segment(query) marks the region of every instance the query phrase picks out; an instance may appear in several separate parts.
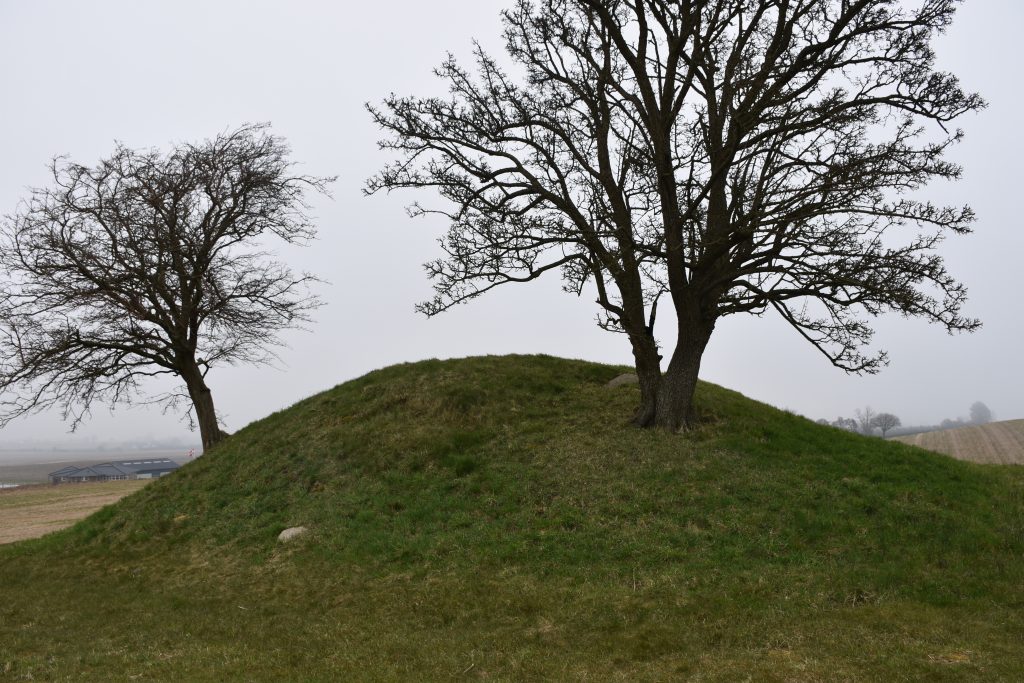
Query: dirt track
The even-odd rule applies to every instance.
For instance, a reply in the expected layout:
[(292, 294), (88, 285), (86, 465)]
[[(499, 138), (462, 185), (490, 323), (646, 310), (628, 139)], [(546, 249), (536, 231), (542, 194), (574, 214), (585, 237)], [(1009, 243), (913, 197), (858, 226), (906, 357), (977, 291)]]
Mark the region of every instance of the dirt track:
[(45, 485), (31, 486), (0, 490), (0, 544), (38, 537), (66, 527), (107, 505), (117, 501), (147, 484), (148, 480), (137, 480), (87, 484), (69, 484), (57, 486)]
[(1004, 464), (1024, 464), (1024, 420), (1012, 420), (983, 425), (931, 432), (894, 438), (896, 440), (965, 460), (981, 463)]

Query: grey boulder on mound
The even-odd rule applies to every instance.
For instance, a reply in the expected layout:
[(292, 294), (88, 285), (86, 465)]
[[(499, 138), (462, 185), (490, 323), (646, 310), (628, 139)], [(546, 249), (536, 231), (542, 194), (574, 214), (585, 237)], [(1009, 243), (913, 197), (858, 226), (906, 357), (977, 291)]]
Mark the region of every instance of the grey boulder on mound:
[(611, 388), (627, 385), (633, 385), (638, 384), (638, 376), (634, 373), (626, 373), (620, 375), (609, 381), (605, 386)]

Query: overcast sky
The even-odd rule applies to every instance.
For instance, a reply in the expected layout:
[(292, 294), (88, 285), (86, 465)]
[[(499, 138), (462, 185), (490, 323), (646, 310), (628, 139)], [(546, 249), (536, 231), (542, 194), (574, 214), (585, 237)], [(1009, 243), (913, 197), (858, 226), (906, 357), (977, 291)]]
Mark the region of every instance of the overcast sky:
[[(115, 139), (133, 147), (166, 147), (173, 142), (199, 140), (247, 122), (266, 121), (289, 142), (303, 173), (339, 176), (332, 199), (314, 198), (320, 238), (310, 249), (281, 252), (283, 259), (330, 281), (320, 292), (327, 302), (310, 333), (289, 333), (280, 366), (215, 369), (207, 379), (230, 432), (311, 394), (385, 365), (428, 358), (485, 354), (542, 353), (629, 365), (631, 356), (627, 339), (597, 329), (593, 301), (562, 294), (557, 275), (526, 286), (510, 286), (428, 321), (412, 309), (431, 292), (421, 264), (439, 254), (435, 241), (445, 227), (439, 220), (407, 219), (404, 208), (414, 195), (362, 197), (361, 187), (387, 158), (375, 148), (379, 135), (363, 106), (390, 93), (425, 95), (442, 92), (431, 71), (449, 52), (467, 56), (474, 37), (492, 50), (500, 49), (498, 11), (508, 3), (471, 0), (395, 0), (373, 3), (292, 1), (0, 1), (0, 213), (12, 212), (29, 187), (47, 183), (46, 164), (57, 153), (90, 165), (111, 152)], [(965, 415), (972, 401), (984, 400), (1000, 419), (1024, 418), (1021, 351), (1024, 329), (1019, 281), (1024, 244), (1019, 208), (1024, 150), (1020, 35), (1024, 6), (1019, 0), (967, 0), (950, 32), (938, 42), (939, 63), (988, 100), (989, 109), (958, 121), (968, 135), (951, 157), (967, 168), (962, 182), (930, 188), (928, 195), (953, 204), (970, 203), (979, 216), (974, 236), (950, 238), (942, 248), (950, 270), (971, 289), (967, 314), (982, 318), (985, 328), (972, 335), (949, 336), (940, 328), (895, 317), (877, 321), (876, 347), (888, 350), (892, 362), (879, 376), (860, 378), (844, 375), (777, 318), (732, 317), (719, 323), (705, 357), (701, 377), (812, 418), (849, 415), (864, 405), (898, 414), (906, 425)], [(188, 434), (177, 417), (138, 407), (110, 414), (100, 408), (75, 437), (107, 440)], [(0, 431), (0, 441), (59, 437), (67, 428), (51, 414), (21, 420)]]

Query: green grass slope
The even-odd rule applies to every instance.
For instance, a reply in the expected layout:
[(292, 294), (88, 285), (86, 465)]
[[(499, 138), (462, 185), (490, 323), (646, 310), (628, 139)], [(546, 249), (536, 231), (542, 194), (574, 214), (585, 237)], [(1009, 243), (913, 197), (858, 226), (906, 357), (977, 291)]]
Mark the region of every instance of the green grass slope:
[[(1024, 681), (1024, 477), (1019, 469), (969, 464), (899, 444), (833, 430), (705, 383), (698, 390), (699, 428), (682, 435), (636, 430), (625, 423), (637, 399), (636, 387), (604, 387), (623, 368), (537, 356), (430, 361), (387, 368), (319, 394), (249, 426), (207, 455), (65, 532), (0, 549), (0, 680), (505, 680)], [(286, 546), (275, 541), (282, 528), (308, 526), (310, 534)]]

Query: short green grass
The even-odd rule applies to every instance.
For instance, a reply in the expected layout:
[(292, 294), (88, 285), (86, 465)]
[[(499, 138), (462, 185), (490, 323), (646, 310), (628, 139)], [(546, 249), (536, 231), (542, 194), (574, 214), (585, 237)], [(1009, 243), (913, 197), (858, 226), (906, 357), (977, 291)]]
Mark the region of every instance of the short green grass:
[[(0, 549), (0, 680), (347, 680), (1024, 681), (1024, 477), (1020, 469), (973, 465), (898, 444), (833, 430), (705, 383), (698, 390), (699, 427), (683, 435), (637, 430), (626, 424), (638, 391), (603, 386), (624, 368), (539, 356), (420, 362), (376, 371), (254, 423), (202, 458), (65, 532)], [(285, 547), (275, 541), (280, 530), (297, 524), (311, 528), (309, 535)]]

